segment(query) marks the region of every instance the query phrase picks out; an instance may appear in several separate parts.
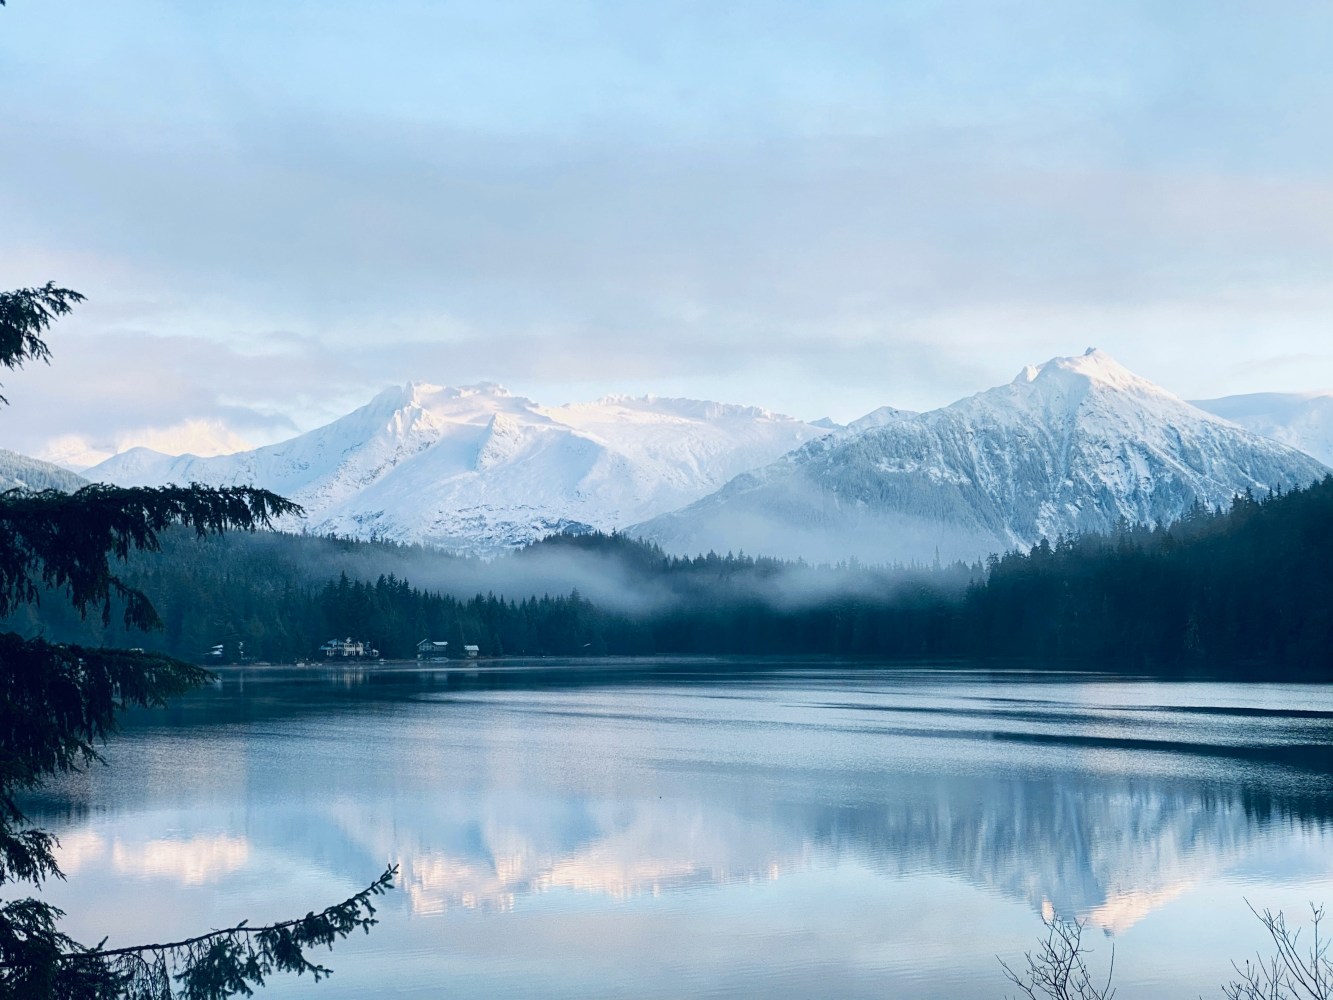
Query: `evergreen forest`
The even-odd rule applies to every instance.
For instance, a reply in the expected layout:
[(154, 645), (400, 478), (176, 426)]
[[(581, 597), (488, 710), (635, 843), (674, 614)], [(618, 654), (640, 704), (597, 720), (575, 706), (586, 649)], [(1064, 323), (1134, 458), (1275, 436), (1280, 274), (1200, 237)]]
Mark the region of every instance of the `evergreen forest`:
[[(1083, 664), (1110, 670), (1329, 678), (1333, 672), (1333, 475), (1307, 488), (1262, 496), (1239, 495), (1222, 511), (1197, 505), (1175, 524), (1150, 526), (1123, 523), (1111, 533), (1043, 541), (1028, 551), (992, 556), (984, 564), (913, 567), (812, 566), (738, 554), (677, 557), (622, 535), (555, 536), (493, 562), (450, 556), (420, 547), (271, 533), (231, 534), (201, 539), (183, 533), (164, 536), (163, 552), (131, 558), (122, 579), (151, 597), (163, 620), (162, 630), (147, 634), (124, 631), (115, 612), (83, 618), (54, 596), (9, 618), (6, 628), (56, 641), (142, 647), (197, 662), (289, 662), (317, 658), (323, 641), (349, 636), (366, 642), (389, 660), (413, 658), (420, 639), (448, 641), (451, 658), (471, 643), (486, 657), (709, 654), (824, 655), (894, 659), (1022, 660), (1055, 666)], [(610, 579), (614, 585), (596, 598), (579, 589), (577, 580)]]

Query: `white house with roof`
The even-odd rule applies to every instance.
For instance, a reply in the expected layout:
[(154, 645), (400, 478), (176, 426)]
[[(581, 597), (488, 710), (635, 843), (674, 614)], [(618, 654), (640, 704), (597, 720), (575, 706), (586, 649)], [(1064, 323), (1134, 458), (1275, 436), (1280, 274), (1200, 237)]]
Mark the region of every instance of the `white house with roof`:
[(328, 658), (354, 658), (369, 657), (374, 658), (379, 656), (378, 649), (373, 648), (367, 643), (348, 637), (344, 639), (331, 639), (321, 645), (320, 650)]

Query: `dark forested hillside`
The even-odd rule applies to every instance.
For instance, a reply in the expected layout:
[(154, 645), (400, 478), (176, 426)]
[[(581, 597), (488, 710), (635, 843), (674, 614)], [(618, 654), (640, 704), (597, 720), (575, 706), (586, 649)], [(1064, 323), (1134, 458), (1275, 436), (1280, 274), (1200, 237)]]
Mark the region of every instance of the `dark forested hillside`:
[(388, 658), (411, 657), (420, 638), (447, 640), (452, 654), (473, 643), (486, 655), (713, 654), (826, 654), (888, 657), (1011, 657), (1164, 673), (1228, 667), (1263, 674), (1329, 676), (1333, 638), (1333, 484), (1333, 477), (1308, 488), (1261, 498), (1241, 496), (1222, 512), (1197, 507), (1171, 526), (1122, 525), (1113, 533), (1044, 542), (1027, 552), (993, 557), (987, 565), (903, 568), (817, 567), (733, 554), (678, 558), (620, 535), (557, 536), (492, 563), (451, 557), (420, 548), (287, 535), (169, 538), (163, 553), (131, 562), (125, 579), (149, 593), (166, 623), (161, 632), (131, 637), (99, 620), (78, 621), (58, 600), (45, 602), (8, 627), (70, 641), (144, 645), (196, 660), (220, 644), (223, 657), (286, 661), (314, 656), (323, 640), (349, 636), (369, 642)]
[(991, 561), (984, 585), (971, 591), (963, 611), (971, 651), (993, 655), (1030, 655), (1164, 666), (1196, 663), (1280, 666), (1284, 672), (1327, 675), (1333, 656), (1333, 476), (1309, 488), (1257, 499), (1247, 494), (1235, 498), (1227, 510), (1211, 512), (1197, 507), (1174, 526), (1151, 528), (1125, 525), (1109, 536), (1096, 535), (1039, 545), (1027, 554), (1011, 554)]
[[(243, 656), (276, 662), (311, 657), (324, 640), (344, 636), (366, 641), (387, 658), (411, 657), (419, 639), (447, 640), (453, 654), (466, 644), (478, 645), (484, 655), (579, 655), (714, 652), (821, 652), (832, 649), (874, 653), (891, 648), (858, 624), (856, 609), (880, 609), (890, 599), (898, 616), (926, 601), (945, 609), (961, 598), (982, 567), (888, 570), (853, 566), (813, 567), (739, 555), (672, 558), (656, 547), (615, 535), (555, 536), (496, 562), (448, 556), (419, 547), (270, 533), (202, 539), (181, 535), (167, 536), (162, 553), (132, 560), (123, 577), (150, 595), (165, 622), (163, 630), (150, 634), (124, 632), (114, 613), (107, 625), (99, 618), (80, 619), (59, 601), (49, 600), (6, 623), (9, 628), (84, 643), (131, 643), (196, 660), (221, 643), (226, 661)], [(919, 651), (914, 644), (898, 650), (905, 655)], [(597, 601), (582, 591), (595, 588)]]

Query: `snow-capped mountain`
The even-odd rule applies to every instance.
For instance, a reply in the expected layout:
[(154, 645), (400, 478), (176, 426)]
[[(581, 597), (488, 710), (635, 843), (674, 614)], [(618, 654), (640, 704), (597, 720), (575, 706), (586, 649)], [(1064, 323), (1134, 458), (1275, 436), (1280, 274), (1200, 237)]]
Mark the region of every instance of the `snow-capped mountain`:
[(1318, 393), (1260, 393), (1239, 395), (1192, 402), (1199, 408), (1229, 420), (1257, 433), (1307, 453), (1327, 465), (1333, 466), (1333, 392)]
[(1135, 522), (1172, 521), (1198, 499), (1212, 505), (1224, 504), (1238, 491), (1307, 485), (1328, 470), (1309, 456), (1198, 409), (1131, 372), (1100, 351), (1025, 368), (1014, 381), (925, 414), (881, 410), (839, 432), (809, 443), (762, 469), (740, 476), (707, 498), (630, 530), (675, 551), (737, 550), (813, 560), (914, 561), (978, 557), (1066, 533), (1109, 529), (1121, 516)]
[(59, 466), (0, 448), (0, 491), (17, 488), (32, 490), (56, 489), (71, 492), (87, 484), (88, 480)]
[(271, 489), (304, 505), (309, 531), (424, 542), (462, 551), (487, 552), (522, 544), (561, 530), (616, 529), (673, 510), (711, 492), (742, 471), (761, 466), (827, 430), (756, 408), (679, 399), (610, 397), (591, 403), (545, 408), (490, 383), (455, 389), (411, 383), (379, 393), (369, 404), (340, 419), (288, 441), (236, 454), (214, 457), (170, 456), (137, 447), (92, 468), (89, 477), (132, 486), (195, 481), (212, 485), (251, 484)]

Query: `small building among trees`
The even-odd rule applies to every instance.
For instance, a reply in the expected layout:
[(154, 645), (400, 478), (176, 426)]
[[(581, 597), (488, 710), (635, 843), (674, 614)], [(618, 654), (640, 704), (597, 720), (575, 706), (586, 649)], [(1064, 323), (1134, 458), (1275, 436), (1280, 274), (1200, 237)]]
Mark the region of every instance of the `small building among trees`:
[(470, 658), (478, 658), (480, 650), (478, 645), (465, 645), (462, 647), (465, 657)]
[(320, 650), (328, 658), (378, 658), (379, 650), (371, 647), (367, 643), (347, 637), (346, 639), (331, 639), (321, 645)]
[(449, 643), (445, 641), (424, 639), (416, 644), (418, 660), (442, 660), (447, 659), (447, 648)]

